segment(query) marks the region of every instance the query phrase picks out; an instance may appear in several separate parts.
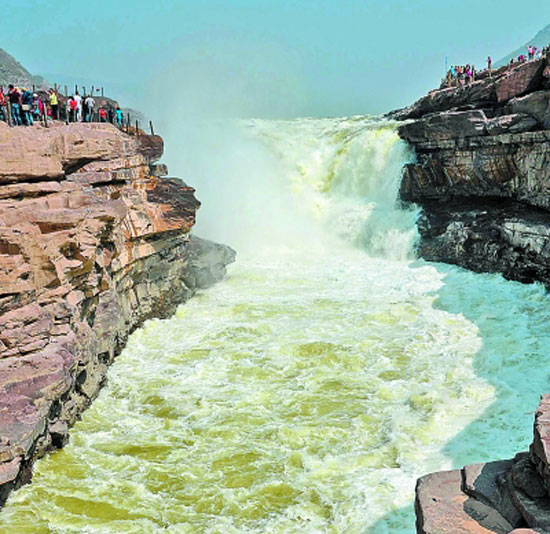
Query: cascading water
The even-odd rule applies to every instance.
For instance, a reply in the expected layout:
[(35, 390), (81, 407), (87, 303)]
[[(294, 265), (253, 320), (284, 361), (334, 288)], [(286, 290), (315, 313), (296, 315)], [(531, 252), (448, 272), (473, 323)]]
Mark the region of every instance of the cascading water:
[(415, 479), (424, 473), (491, 458), (506, 457), (526, 447), (530, 437), (530, 416), (540, 393), (548, 389), (548, 376), (528, 370), (544, 367), (549, 337), (543, 328), (550, 315), (543, 288), (503, 281), (499, 276), (478, 275), (447, 266), (431, 265), (412, 259), (416, 211), (399, 209), (396, 200), (402, 166), (411, 156), (391, 124), (372, 118), (359, 117), (339, 120), (253, 121), (241, 125), (249, 138), (227, 154), (221, 149), (209, 156), (219, 168), (202, 167), (200, 177), (218, 173), (219, 186), (198, 193), (206, 205), (216, 205), (216, 227), (227, 233), (221, 237), (238, 249), (241, 256), (225, 281), (181, 307), (171, 320), (149, 322), (134, 335), (110, 371), (109, 384), (73, 430), (70, 445), (36, 464), (34, 483), (14, 493), (0, 516), (0, 532), (23, 534), (201, 533), (316, 534), (414, 533), (413, 503)]

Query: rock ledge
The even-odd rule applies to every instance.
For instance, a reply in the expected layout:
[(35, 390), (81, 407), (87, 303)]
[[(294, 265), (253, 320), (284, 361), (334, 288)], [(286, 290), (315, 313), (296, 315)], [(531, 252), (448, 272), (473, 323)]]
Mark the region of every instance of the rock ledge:
[(0, 506), (12, 490), (30, 480), (32, 462), (48, 451), (65, 445), (69, 428), (96, 396), (105, 380), (107, 368), (124, 345), (129, 334), (147, 318), (168, 316), (198, 288), (209, 286), (223, 277), (226, 265), (234, 261), (235, 253), (230, 248), (190, 236), (199, 204), (192, 189), (176, 178), (164, 178), (166, 166), (153, 164), (162, 156), (163, 142), (159, 136), (128, 136), (109, 124), (79, 124), (10, 129), (0, 121), (0, 319)]

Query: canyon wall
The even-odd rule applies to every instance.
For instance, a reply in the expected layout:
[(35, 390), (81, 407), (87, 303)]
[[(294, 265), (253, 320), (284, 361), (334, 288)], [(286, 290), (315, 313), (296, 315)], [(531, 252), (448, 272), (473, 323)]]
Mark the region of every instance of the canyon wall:
[(505, 277), (526, 282), (539, 281), (550, 286), (550, 68), (546, 57), (508, 69), (504, 68), (469, 85), (434, 91), (408, 108), (395, 112), (392, 116), (406, 121), (399, 129), (400, 136), (413, 145), (418, 159), (406, 167), (401, 187), (401, 199), (419, 204), (423, 209), (419, 224), (421, 238), (418, 248), (420, 255), (426, 259), (456, 264), (477, 271), (503, 273)]
[[(500, 272), (507, 278), (527, 282), (540, 281), (550, 288), (550, 64), (546, 57), (509, 68), (501, 68), (490, 76), (486, 71), (476, 82), (461, 87), (445, 88), (432, 92), (408, 108), (392, 113), (390, 117), (406, 121), (399, 128), (399, 135), (415, 147), (416, 161), (406, 166), (400, 192), (402, 201), (416, 203), (423, 208), (418, 224), (420, 236), (417, 252), (425, 259), (456, 264), (480, 272)], [(423, 534), (550, 533), (550, 396), (543, 397), (535, 418), (534, 436), (530, 451), (517, 454), (515, 458), (467, 466), (462, 469), (428, 475), (418, 481), (416, 491), (417, 532)]]
[(193, 189), (178, 179), (166, 178), (166, 166), (153, 164), (163, 155), (163, 140), (157, 136), (129, 136), (110, 124), (77, 124), (10, 128), (0, 121), (0, 505), (12, 490), (30, 480), (32, 461), (53, 449), (65, 445), (69, 428), (98, 393), (105, 380), (107, 368), (124, 345), (129, 334), (147, 318), (168, 316), (199, 288), (207, 287), (223, 277), (226, 265), (234, 260), (235, 253), (228, 247), (193, 237), (191, 231), (199, 205)]

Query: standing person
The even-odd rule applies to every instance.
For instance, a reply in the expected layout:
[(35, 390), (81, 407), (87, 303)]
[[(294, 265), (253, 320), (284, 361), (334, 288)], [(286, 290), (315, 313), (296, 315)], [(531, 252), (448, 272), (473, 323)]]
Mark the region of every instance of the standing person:
[(38, 96), (38, 94), (34, 93), (33, 96), (33, 101), (32, 110), (33, 118), (35, 121), (39, 121), (42, 113), (41, 111), (42, 103)]
[(488, 56), (487, 61), (487, 66), (489, 73), (489, 77), (492, 77), (492, 69), (493, 61), (491, 56)]
[(73, 100), (76, 102), (75, 119), (76, 122), (81, 122), (82, 120), (82, 99), (78, 91), (76, 91), (74, 97), (73, 95)]
[(69, 100), (67, 101), (69, 114), (69, 122), (75, 122), (77, 117), (78, 102), (77, 101), (74, 96), (71, 96)]
[(468, 63), (465, 67), (465, 73), (466, 85), (468, 85), (470, 83), (471, 79), (471, 67)]
[(116, 116), (116, 123), (119, 127), (122, 126), (122, 112), (119, 106), (118, 105), (115, 112)]
[(88, 122), (93, 122), (93, 118), (95, 103), (95, 101), (91, 95), (86, 98), (84, 103), (85, 107), (85, 121)]
[(114, 123), (114, 110), (112, 106), (110, 105), (109, 104), (108, 111), (108, 120), (110, 123)]
[(5, 121), (7, 121), (6, 105), (6, 101), (5, 96), (3, 91), (3, 87), (0, 87), (0, 120)]
[(21, 94), (17, 88), (10, 84), (8, 94), (8, 100), (10, 104), (11, 108), (12, 121), (15, 126), (22, 125), (21, 110)]
[(50, 106), (53, 121), (54, 120), (58, 120), (59, 118), (59, 105), (58, 96), (56, 92), (53, 88), (50, 88), (49, 91), (48, 98)]
[(103, 106), (102, 105), (99, 109), (99, 116), (100, 122), (107, 122), (107, 112)]
[(24, 122), (26, 126), (31, 126), (34, 124), (33, 117), (33, 93), (25, 88), (23, 88), (22, 91), (21, 100), (22, 104), (21, 108), (23, 112), (23, 116)]

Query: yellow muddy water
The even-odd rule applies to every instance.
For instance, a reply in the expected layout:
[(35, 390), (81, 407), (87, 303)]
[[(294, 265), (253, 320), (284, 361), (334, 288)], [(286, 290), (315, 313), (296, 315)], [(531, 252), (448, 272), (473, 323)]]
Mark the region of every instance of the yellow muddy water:
[[(357, 189), (366, 186), (350, 171), (358, 186), (351, 186), (340, 166), (329, 158), (317, 167), (301, 163), (289, 180), (291, 193), (308, 199), (318, 236), (304, 225), (305, 239), (298, 247), (290, 238), (269, 251), (242, 254), (224, 281), (181, 306), (172, 319), (150, 321), (133, 335), (109, 372), (109, 384), (72, 431), (69, 446), (36, 463), (34, 483), (13, 494), (0, 516), (0, 533), (33, 534), (237, 534), (373, 534), (414, 532), (413, 500), (415, 479), (424, 473), (486, 459), (509, 456), (527, 446), (537, 396), (548, 388), (548, 375), (531, 372), (546, 365), (550, 311), (543, 288), (507, 282), (497, 276), (479, 275), (410, 259), (410, 248), (414, 233), (410, 214)], [(392, 128), (343, 136), (341, 124), (333, 130), (339, 135), (333, 155), (344, 146), (348, 155), (358, 148), (347, 142), (395, 147), (399, 143)], [(283, 125), (302, 140), (304, 129), (319, 131), (319, 123)], [(378, 165), (386, 168), (396, 153), (386, 149)], [(280, 132), (282, 125), (266, 124), (259, 129)], [(387, 195), (395, 197), (398, 175)], [(329, 162), (335, 169), (327, 187)], [(357, 132), (357, 125), (346, 123), (347, 131)]]

